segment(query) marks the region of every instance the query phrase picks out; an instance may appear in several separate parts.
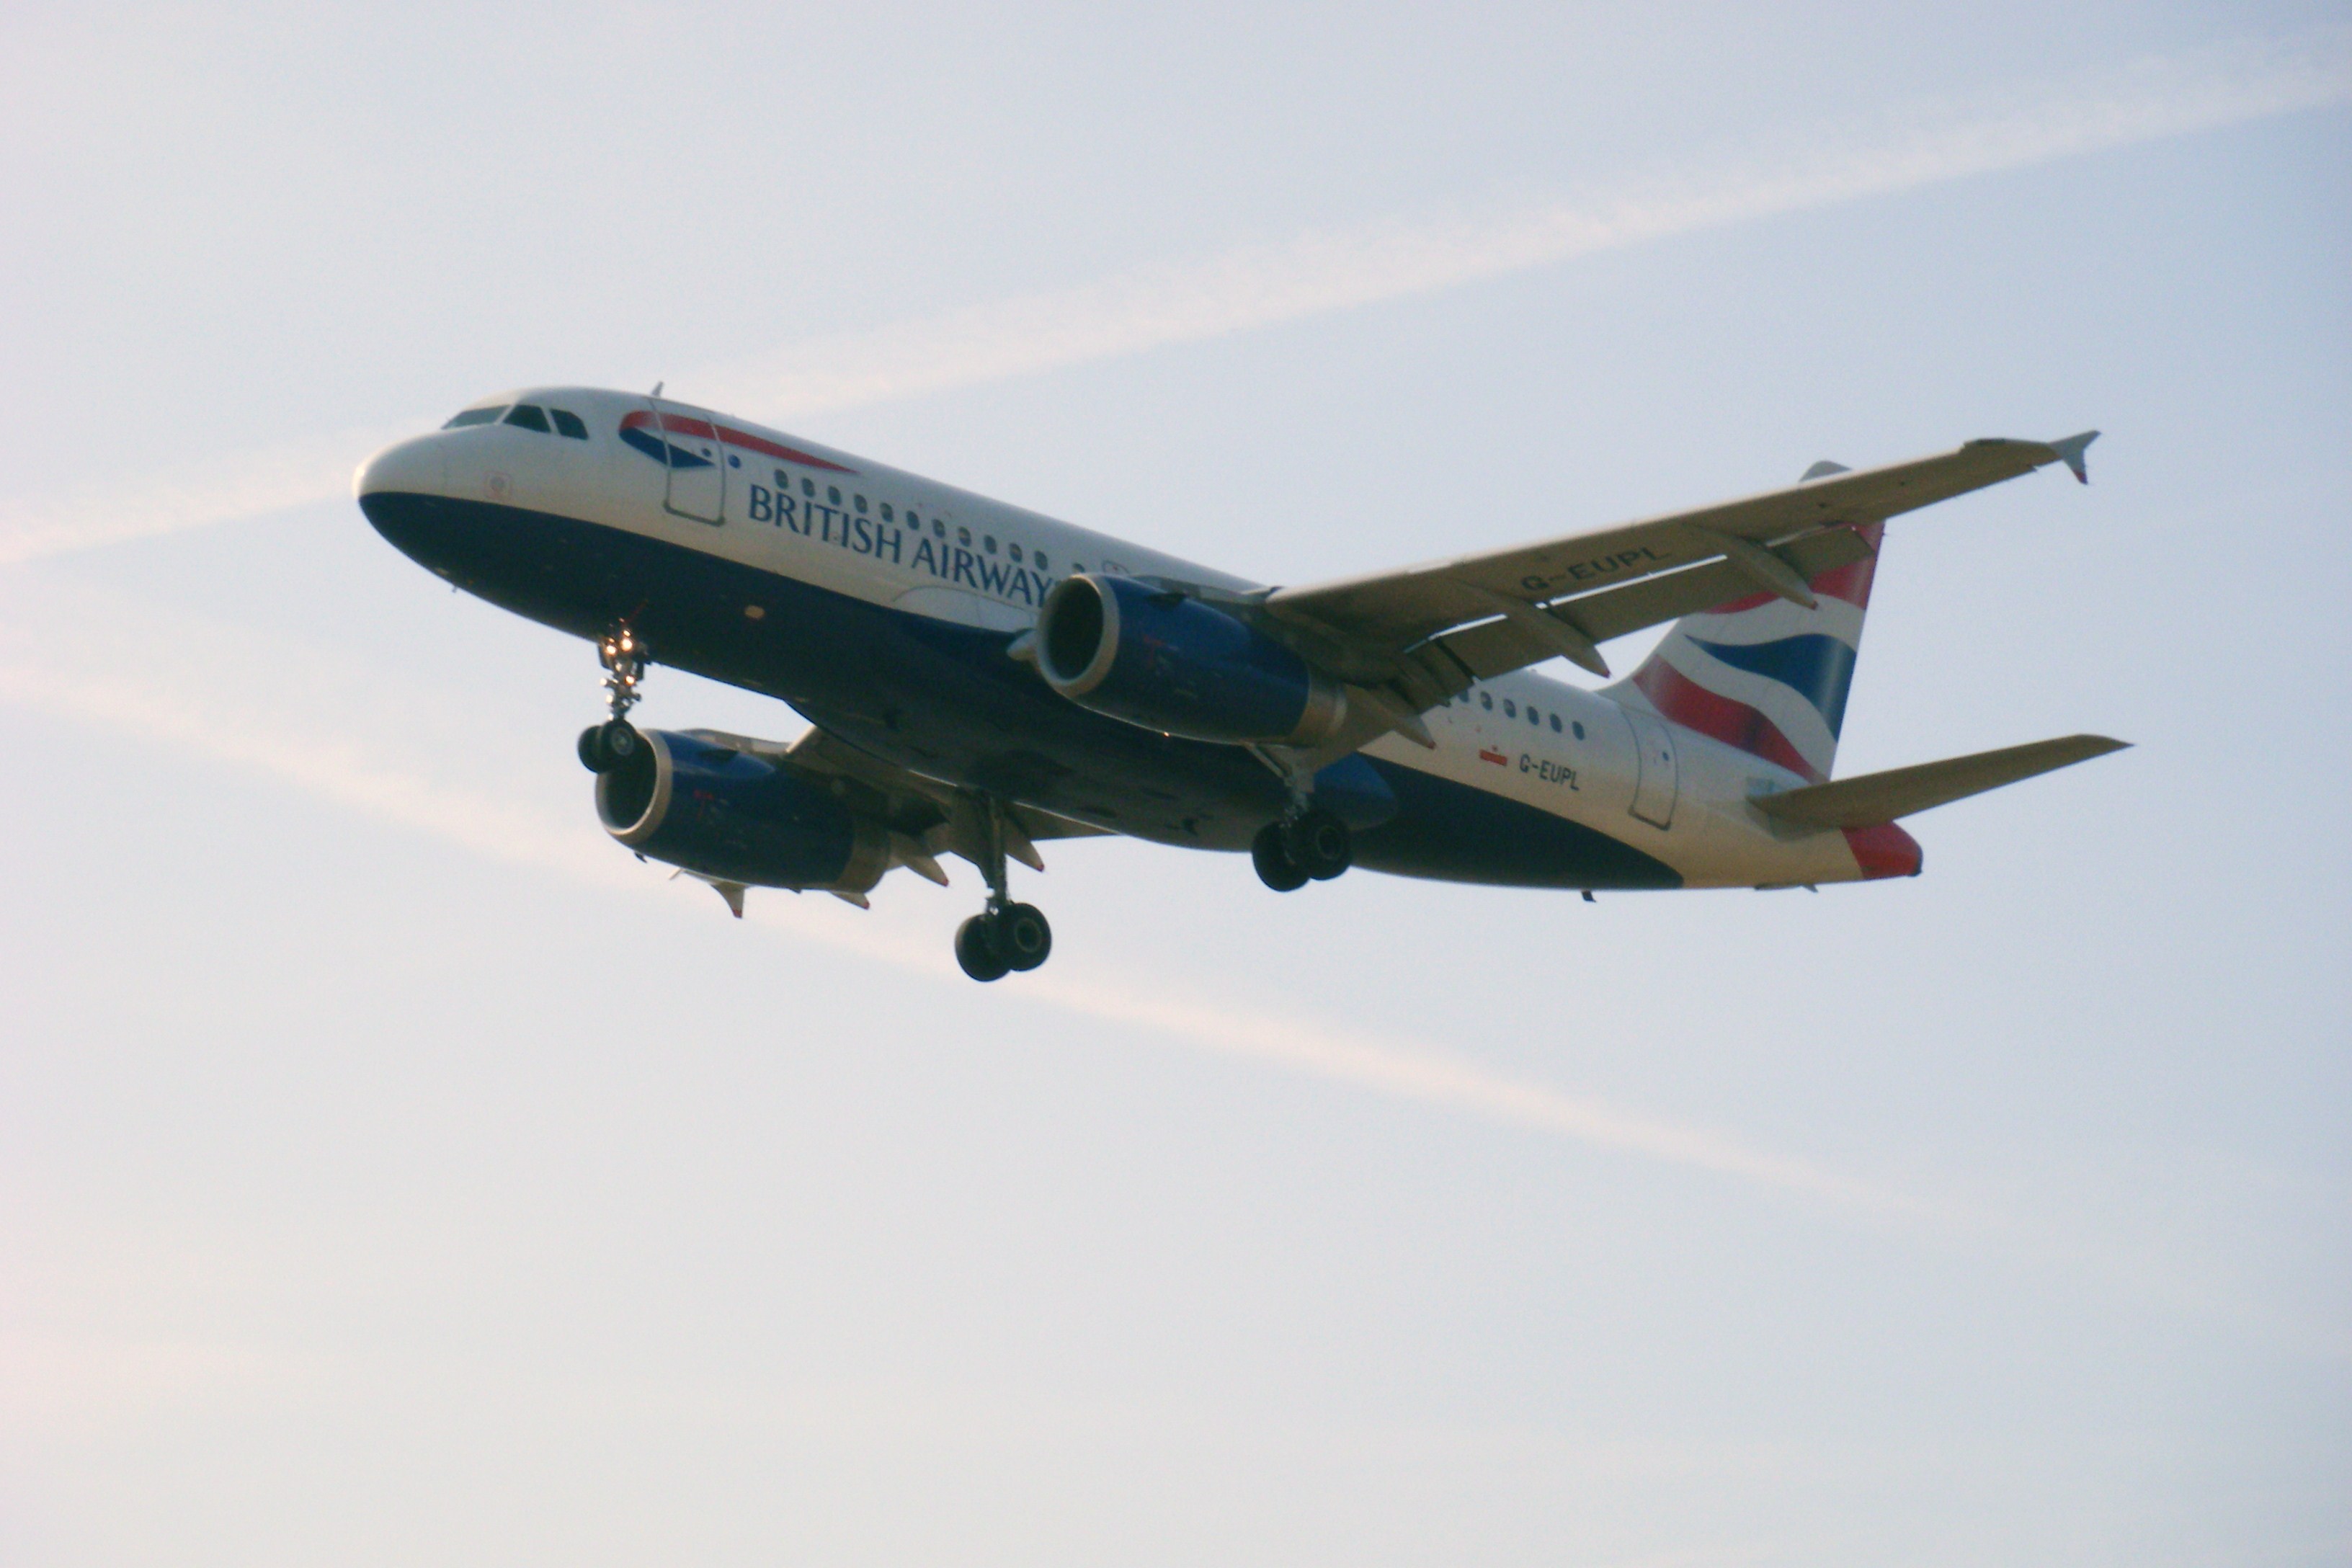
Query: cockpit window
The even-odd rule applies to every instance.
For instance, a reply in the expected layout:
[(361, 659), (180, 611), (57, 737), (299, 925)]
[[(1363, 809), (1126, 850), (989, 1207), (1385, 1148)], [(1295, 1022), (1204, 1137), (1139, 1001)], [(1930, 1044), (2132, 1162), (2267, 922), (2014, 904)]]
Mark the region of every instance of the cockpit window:
[(467, 409), (455, 416), (444, 425), (443, 429), (495, 423), (507, 412), (506, 405)]
[(558, 435), (571, 438), (583, 440), (587, 439), (587, 428), (581, 417), (572, 412), (557, 408), (552, 408), (549, 411)]
[(542, 433), (551, 433), (544, 410), (537, 405), (518, 404), (507, 415), (504, 423)]

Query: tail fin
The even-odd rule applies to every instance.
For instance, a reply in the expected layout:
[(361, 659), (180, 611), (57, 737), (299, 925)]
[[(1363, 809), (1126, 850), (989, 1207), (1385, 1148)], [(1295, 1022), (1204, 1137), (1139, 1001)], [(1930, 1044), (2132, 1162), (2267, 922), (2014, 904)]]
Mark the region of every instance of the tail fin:
[[(1652, 709), (1665, 719), (1794, 771), (1817, 784), (1831, 775), (1885, 524), (1874, 521), (1854, 528), (1874, 550), (1865, 559), (1821, 574), (1807, 584), (1818, 604), (1811, 609), (1772, 592), (1760, 592), (1680, 619), (1651, 656), (1632, 676), (1606, 689), (1604, 694), (1629, 705)], [(1841, 469), (1819, 463), (1805, 478)]]

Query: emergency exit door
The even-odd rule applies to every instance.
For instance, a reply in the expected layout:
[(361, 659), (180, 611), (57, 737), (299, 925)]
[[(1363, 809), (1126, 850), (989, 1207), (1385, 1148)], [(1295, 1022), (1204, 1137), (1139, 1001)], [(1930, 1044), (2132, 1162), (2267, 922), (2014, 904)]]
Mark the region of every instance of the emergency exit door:
[(1632, 815), (1662, 829), (1670, 826), (1678, 793), (1678, 766), (1672, 728), (1654, 715), (1626, 707), (1624, 712), (1633, 732), (1638, 767)]

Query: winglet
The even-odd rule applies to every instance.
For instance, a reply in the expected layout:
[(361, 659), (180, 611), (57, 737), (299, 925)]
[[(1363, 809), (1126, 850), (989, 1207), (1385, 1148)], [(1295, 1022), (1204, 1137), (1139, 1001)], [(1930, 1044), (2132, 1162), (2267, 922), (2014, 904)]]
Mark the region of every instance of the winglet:
[(2046, 443), (2048, 448), (2063, 461), (2081, 484), (2087, 484), (2087, 471), (2084, 458), (2085, 449), (2099, 437), (2100, 431), (2093, 430)]

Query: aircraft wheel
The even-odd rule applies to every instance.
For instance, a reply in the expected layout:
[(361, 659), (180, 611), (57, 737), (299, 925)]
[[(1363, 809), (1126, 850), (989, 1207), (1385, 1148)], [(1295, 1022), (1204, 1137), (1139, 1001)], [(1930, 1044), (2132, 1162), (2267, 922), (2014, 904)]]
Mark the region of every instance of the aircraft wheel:
[(954, 941), (954, 951), (961, 967), (973, 980), (986, 983), (1001, 979), (1008, 971), (1009, 966), (999, 953), (989, 914), (978, 914), (969, 918), (959, 927)]
[(992, 918), (994, 948), (1006, 967), (1020, 973), (1034, 970), (1043, 964), (1050, 954), (1053, 940), (1050, 926), (1041, 910), (1030, 905), (1014, 902), (995, 912)]
[(1284, 825), (1283, 844), (1290, 861), (1309, 879), (1329, 880), (1346, 872), (1352, 863), (1351, 834), (1345, 821), (1328, 808), (1316, 807), (1292, 822)]
[(1285, 843), (1284, 824), (1271, 822), (1258, 832), (1252, 842), (1252, 859), (1259, 879), (1269, 888), (1278, 892), (1289, 892), (1303, 887), (1309, 879), (1307, 872), (1294, 862)]
[(577, 750), (580, 760), (591, 772), (602, 774), (615, 770), (634, 756), (645, 744), (643, 738), (624, 720), (614, 720), (583, 731), (578, 740)]

